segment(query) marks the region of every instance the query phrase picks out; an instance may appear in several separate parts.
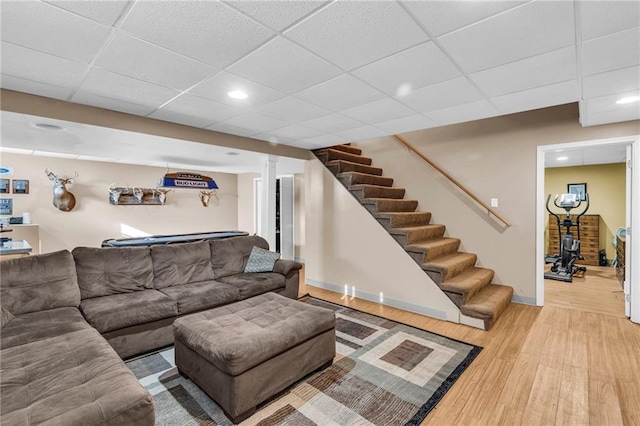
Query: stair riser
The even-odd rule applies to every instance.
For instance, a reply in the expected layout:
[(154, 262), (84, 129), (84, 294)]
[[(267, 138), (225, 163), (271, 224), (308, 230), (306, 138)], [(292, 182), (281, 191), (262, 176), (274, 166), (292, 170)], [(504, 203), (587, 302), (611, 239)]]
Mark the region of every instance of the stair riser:
[(418, 228), (415, 230), (411, 230), (405, 233), (401, 234), (391, 234), (403, 247), (421, 241), (433, 239), (438, 238), (442, 238), (446, 229), (443, 225), (438, 227)]
[(449, 292), (443, 290), (443, 292), (457, 307), (461, 307), (464, 303), (464, 298), (461, 294)]
[(400, 199), (404, 199), (405, 190), (402, 188), (377, 188), (365, 187), (363, 188), (349, 188), (350, 192), (361, 202), (368, 198), (379, 198)]
[(373, 214), (387, 212), (413, 212), (417, 207), (418, 203), (414, 200), (379, 200), (375, 203), (369, 203), (363, 204), (367, 209), (367, 210)]
[(345, 187), (349, 187), (353, 185), (362, 184), (366, 184), (390, 187), (393, 185), (393, 179), (391, 178), (377, 176), (371, 175), (366, 175), (350, 173), (344, 173), (337, 177), (340, 181)]
[(421, 250), (411, 249), (406, 251), (411, 255), (413, 259), (420, 263), (424, 263), (432, 260), (438, 257), (453, 253), (458, 251), (460, 244), (460, 240), (453, 240), (444, 244), (428, 248), (429, 249)]
[(340, 163), (328, 164), (327, 162), (326, 166), (335, 176), (339, 173), (354, 171), (378, 176), (381, 176), (383, 172), (381, 168), (367, 166), (360, 164)]
[(458, 274), (467, 268), (475, 265), (477, 259), (475, 257), (471, 257), (460, 262), (456, 265), (452, 265), (444, 272), (437, 269), (430, 269), (427, 265), (423, 265), (423, 268), (427, 273), (437, 284), (441, 284), (446, 280), (451, 278)]
[(329, 147), (334, 150), (337, 150), (349, 153), (349, 154), (360, 155), (362, 154), (362, 150), (359, 148), (354, 147), (345, 145), (337, 145), (335, 146)]
[(369, 166), (373, 163), (371, 158), (364, 157), (357, 155), (350, 154), (346, 152), (333, 150), (332, 148), (327, 150), (320, 150), (315, 153), (318, 158), (324, 163), (334, 160), (343, 160), (366, 165)]

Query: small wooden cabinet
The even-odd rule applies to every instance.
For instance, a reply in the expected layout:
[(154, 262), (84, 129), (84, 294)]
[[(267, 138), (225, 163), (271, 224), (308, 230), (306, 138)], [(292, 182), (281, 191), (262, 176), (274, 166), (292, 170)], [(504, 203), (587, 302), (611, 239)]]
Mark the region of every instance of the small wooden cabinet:
[(616, 274), (622, 285), (625, 279), (625, 255), (626, 237), (618, 235), (616, 238)]
[[(580, 251), (585, 260), (577, 260), (576, 263), (586, 265), (599, 266), (599, 229), (600, 215), (585, 215), (580, 218), (580, 242), (581, 240)], [(555, 216), (549, 215), (549, 233), (548, 231), (549, 240), (547, 254), (554, 255), (560, 252), (559, 248), (561, 239), (558, 233), (557, 222)], [(574, 235), (574, 239), (577, 239), (577, 228), (572, 226), (571, 231)], [(575, 223), (577, 215), (571, 215), (571, 220)], [(564, 234), (566, 230), (563, 226), (562, 233)]]

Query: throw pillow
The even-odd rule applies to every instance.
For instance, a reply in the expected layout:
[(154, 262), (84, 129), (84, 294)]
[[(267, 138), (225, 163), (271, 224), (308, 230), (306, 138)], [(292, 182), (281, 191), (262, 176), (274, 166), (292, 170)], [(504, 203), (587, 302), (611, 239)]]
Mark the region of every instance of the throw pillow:
[(14, 316), (11, 312), (0, 306), (1, 316), (0, 328), (2, 328), (10, 321), (14, 318)]
[(245, 273), (266, 272), (272, 272), (276, 261), (280, 258), (280, 254), (276, 252), (273, 252), (254, 246), (251, 252), (244, 270)]

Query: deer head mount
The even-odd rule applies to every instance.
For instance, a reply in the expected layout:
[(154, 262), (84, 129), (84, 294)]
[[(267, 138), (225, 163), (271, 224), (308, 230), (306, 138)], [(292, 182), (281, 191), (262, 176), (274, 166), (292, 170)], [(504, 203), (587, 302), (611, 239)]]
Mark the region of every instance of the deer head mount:
[(217, 195), (216, 190), (200, 190), (199, 193), (199, 197), (203, 206), (206, 207), (209, 205), (210, 199), (212, 195), (217, 199)]
[(74, 195), (66, 189), (66, 185), (73, 183), (73, 179), (79, 176), (76, 171), (73, 177), (67, 178), (60, 178), (48, 169), (45, 169), (45, 173), (54, 184), (53, 187), (53, 205), (60, 210), (64, 212), (69, 212), (76, 206), (76, 200)]

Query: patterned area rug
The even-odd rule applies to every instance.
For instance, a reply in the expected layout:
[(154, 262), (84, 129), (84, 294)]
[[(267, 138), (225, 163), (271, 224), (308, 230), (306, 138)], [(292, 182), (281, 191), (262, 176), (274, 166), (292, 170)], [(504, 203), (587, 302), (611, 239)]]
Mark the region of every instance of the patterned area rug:
[[(244, 421), (241, 425), (386, 425), (419, 424), (435, 406), (483, 348), (454, 340), (369, 314), (307, 297), (302, 301), (334, 310), (337, 318), (336, 335), (337, 355), (332, 366), (320, 372), (312, 374), (261, 406), (256, 414)], [(208, 396), (189, 380), (179, 375), (175, 366), (173, 347), (127, 361), (127, 365), (156, 399), (156, 425), (231, 425), (222, 411)]]

